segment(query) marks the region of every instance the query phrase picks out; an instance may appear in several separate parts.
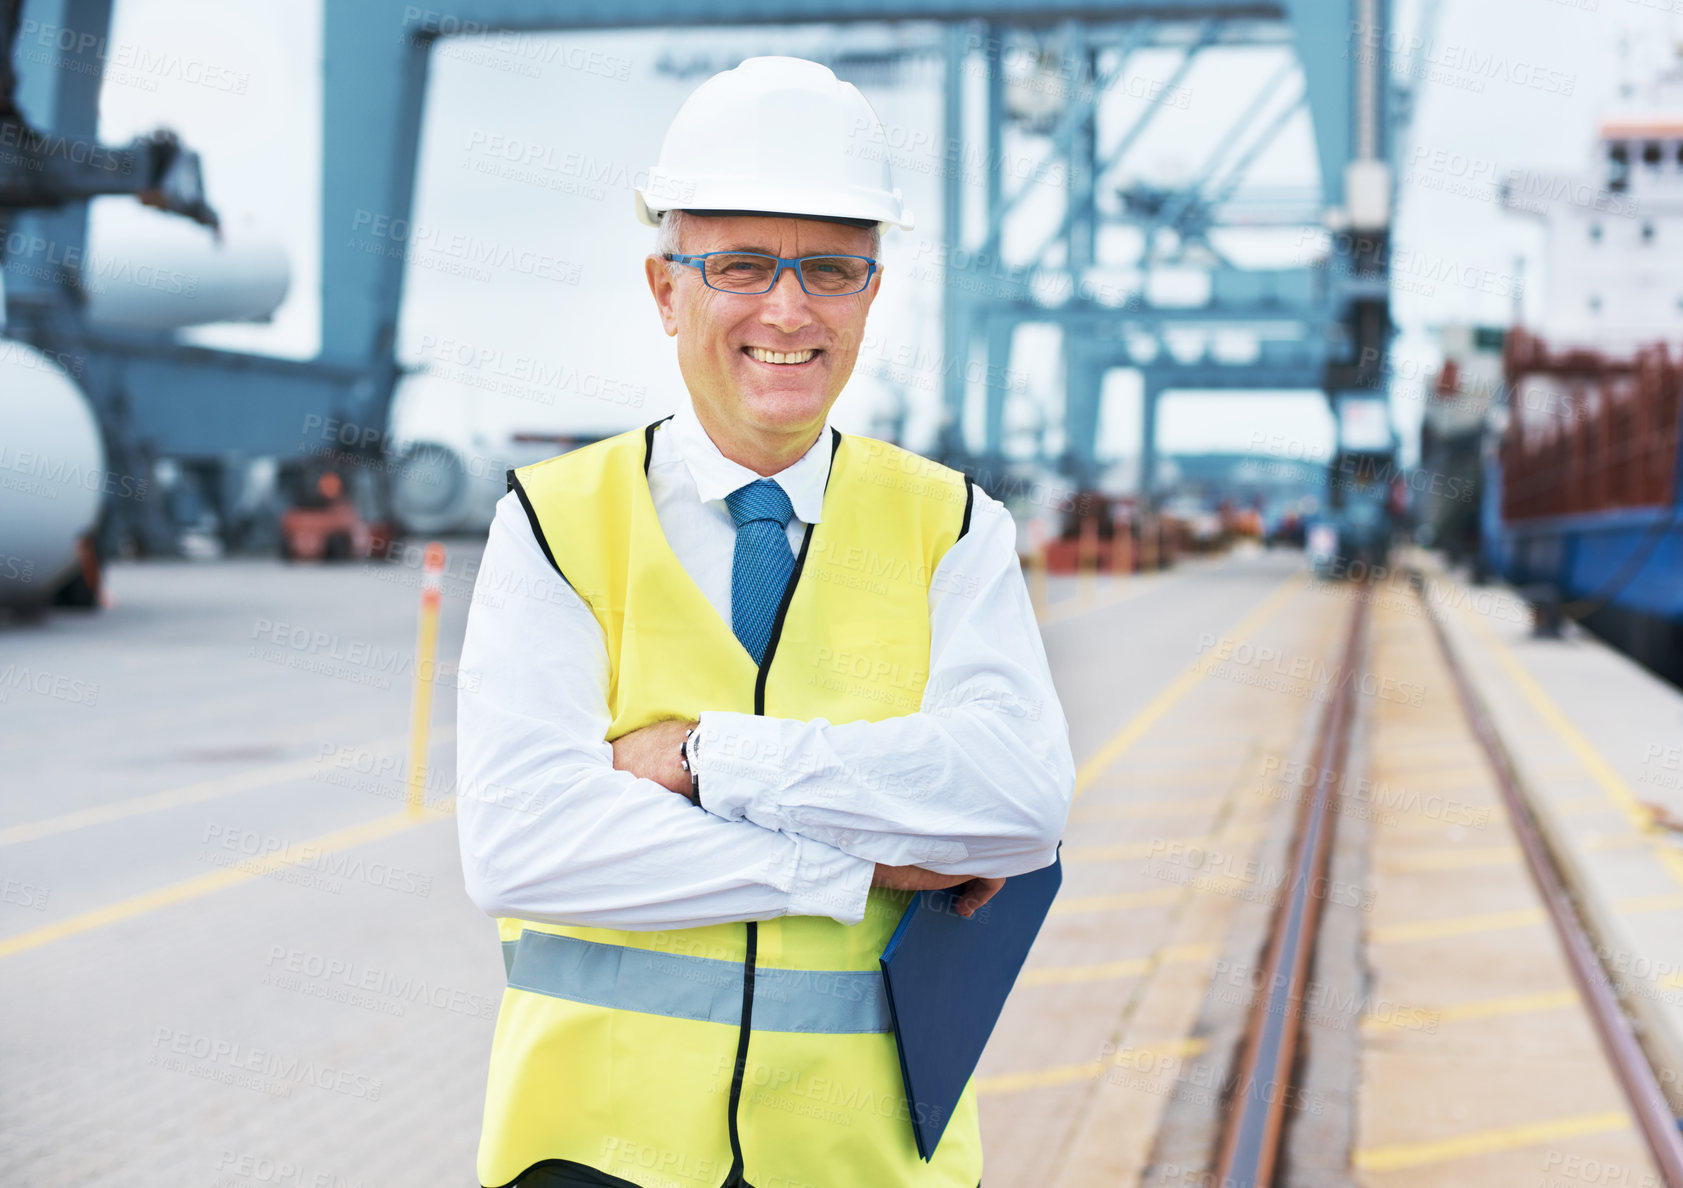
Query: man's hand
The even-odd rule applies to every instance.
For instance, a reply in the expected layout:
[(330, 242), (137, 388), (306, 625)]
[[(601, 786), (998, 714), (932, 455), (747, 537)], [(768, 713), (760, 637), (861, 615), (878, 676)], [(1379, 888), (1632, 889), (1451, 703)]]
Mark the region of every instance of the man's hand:
[[(687, 729), (698, 726), (698, 721), (674, 719), (657, 722), (622, 735), (611, 743), (614, 769), (632, 772), (634, 776), (650, 779), (689, 800), (691, 790), (690, 774), (679, 764), (679, 750)], [(893, 866), (877, 863), (871, 885), (894, 889), (915, 891), (961, 887), (954, 907), (962, 917), (969, 917), (1004, 886), (1004, 879), (939, 874), (914, 865)]]
[(691, 775), (681, 767), (679, 751), (685, 737), (685, 730), (699, 726), (696, 720), (673, 719), (656, 722), (623, 735), (612, 741), (613, 767), (617, 770), (629, 771), (635, 776), (649, 779), (691, 800)]
[(957, 875), (942, 875), (914, 865), (893, 866), (877, 863), (871, 885), (894, 889), (915, 891), (961, 887), (954, 907), (961, 916), (968, 918), (1003, 887), (1005, 880), (1001, 878), (986, 878)]

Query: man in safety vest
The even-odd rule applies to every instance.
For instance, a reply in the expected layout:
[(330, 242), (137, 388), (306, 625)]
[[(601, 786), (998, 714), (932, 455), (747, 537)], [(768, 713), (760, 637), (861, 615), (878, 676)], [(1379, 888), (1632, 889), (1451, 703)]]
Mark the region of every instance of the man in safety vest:
[(917, 1153), (877, 959), (916, 889), (961, 886), (959, 912), (969, 916), (1009, 877), (1051, 864), (1075, 784), (1068, 734), (1020, 569), (1010, 514), (962, 474), (881, 441), (836, 431), (827, 415), (851, 374), (880, 281), (880, 227), (912, 227), (881, 151), (882, 127), (863, 95), (815, 62), (763, 56), (703, 82), (675, 116), (637, 208), (660, 231), (645, 268), (664, 329), (675, 341), (688, 397), (672, 416), (511, 473), (488, 540), (464, 644), (459, 701), (458, 822), (467, 893), (499, 923), (508, 978), (492, 1048), (478, 1169), (481, 1184), (801, 1188), (975, 1188), (983, 1164), (974, 1085), (968, 1086), (929, 1162)]

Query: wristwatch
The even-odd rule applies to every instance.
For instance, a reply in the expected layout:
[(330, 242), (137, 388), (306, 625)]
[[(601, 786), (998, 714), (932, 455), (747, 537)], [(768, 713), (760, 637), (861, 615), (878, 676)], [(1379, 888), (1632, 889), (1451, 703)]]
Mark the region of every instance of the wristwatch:
[(691, 783), (690, 798), (696, 806), (700, 807), (699, 776), (692, 759), (699, 755), (699, 736), (696, 732), (696, 727), (686, 728), (686, 735), (680, 746), (680, 766), (690, 774)]

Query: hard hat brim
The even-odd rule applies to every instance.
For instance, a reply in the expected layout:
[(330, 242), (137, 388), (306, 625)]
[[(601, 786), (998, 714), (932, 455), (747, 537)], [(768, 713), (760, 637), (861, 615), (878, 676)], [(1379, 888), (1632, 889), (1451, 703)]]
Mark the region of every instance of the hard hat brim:
[(882, 220), (844, 216), (835, 216), (793, 212), (733, 209), (686, 209), (686, 213), (706, 217), (724, 217), (737, 216), (802, 218), (842, 224), (862, 229), (878, 226)]
[(692, 206), (682, 204), (662, 205), (657, 208), (650, 205), (643, 191), (634, 191), (637, 216), (643, 224), (658, 228), (661, 218), (667, 210), (678, 209), (702, 216), (749, 216), (801, 218), (838, 223), (860, 228), (881, 227), (897, 227), (903, 230), (913, 230), (914, 220), (911, 213), (902, 209), (897, 217), (886, 215), (879, 217), (744, 207)]

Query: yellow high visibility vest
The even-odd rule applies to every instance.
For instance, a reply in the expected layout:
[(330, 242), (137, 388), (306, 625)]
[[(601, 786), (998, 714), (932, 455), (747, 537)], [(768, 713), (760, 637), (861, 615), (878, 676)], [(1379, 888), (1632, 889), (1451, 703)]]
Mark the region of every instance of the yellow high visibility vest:
[[(630, 931), (499, 919), (509, 977), (495, 1030), (478, 1165), (482, 1185), (500, 1188), (541, 1163), (594, 1172), (648, 1188), (975, 1188), (983, 1159), (973, 1083), (967, 1087), (930, 1162), (918, 1156), (877, 961), (912, 895), (872, 888), (863, 922), (849, 927), (822, 915), (659, 931)], [(757, 665), (675, 557), (660, 527), (646, 475), (657, 422), (509, 474), (542, 546), (603, 627), (610, 664), (610, 740), (659, 720), (724, 710), (808, 720), (873, 721), (918, 711), (930, 663), (929, 588), (941, 558), (968, 527), (973, 492), (964, 475), (884, 442), (836, 432), (820, 523), (809, 526), (762, 665)]]

